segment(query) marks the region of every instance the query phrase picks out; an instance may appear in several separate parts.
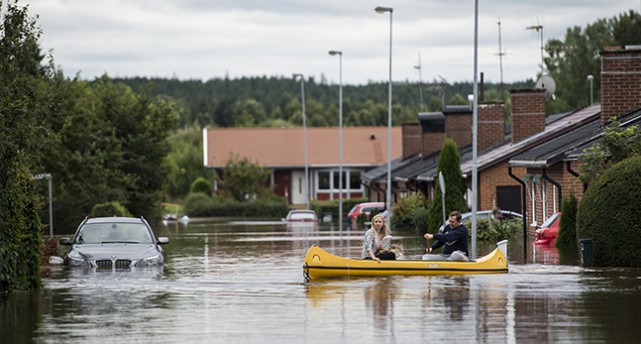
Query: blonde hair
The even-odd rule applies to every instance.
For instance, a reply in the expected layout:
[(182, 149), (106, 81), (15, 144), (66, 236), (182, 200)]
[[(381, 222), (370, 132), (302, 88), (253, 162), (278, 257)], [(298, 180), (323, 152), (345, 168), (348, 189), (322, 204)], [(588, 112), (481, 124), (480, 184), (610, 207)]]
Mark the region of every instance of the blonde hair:
[(373, 225), (375, 219), (380, 217), (383, 222), (383, 227), (382, 227), (384, 231), (384, 236), (390, 235), (390, 231), (385, 218), (380, 212), (373, 217), (371, 221), (372, 225), (372, 228), (374, 228)]

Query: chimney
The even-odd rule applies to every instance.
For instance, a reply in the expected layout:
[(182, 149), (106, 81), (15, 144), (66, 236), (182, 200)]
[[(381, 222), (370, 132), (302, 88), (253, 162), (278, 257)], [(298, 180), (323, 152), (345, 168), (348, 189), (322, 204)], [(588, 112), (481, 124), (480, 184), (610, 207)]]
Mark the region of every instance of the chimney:
[(442, 112), (430, 112), (426, 113), (419, 113), (418, 117), (421, 129), (421, 151), (424, 158), (438, 152), (442, 148), (445, 138), (445, 117)]
[(422, 153), (422, 141), (421, 128), (419, 123), (406, 123), (402, 125), (402, 153), (404, 158), (416, 154)]
[(448, 138), (452, 138), (456, 143), (458, 148), (461, 148), (470, 145), (472, 140), (472, 110), (470, 106), (464, 105), (450, 105), (445, 107), (443, 113), (445, 116), (445, 136)]
[(641, 107), (641, 46), (612, 47), (606, 47), (601, 53), (601, 120), (603, 125), (606, 125), (612, 116), (618, 118), (632, 111)]
[(541, 132), (545, 129), (545, 89), (520, 89), (520, 90), (510, 90), (512, 106), (512, 143), (515, 143), (535, 134)]
[(504, 141), (505, 129), (504, 112), (505, 104), (502, 102), (486, 102), (478, 105), (478, 134), (477, 138), (478, 142), (478, 150), (481, 151)]

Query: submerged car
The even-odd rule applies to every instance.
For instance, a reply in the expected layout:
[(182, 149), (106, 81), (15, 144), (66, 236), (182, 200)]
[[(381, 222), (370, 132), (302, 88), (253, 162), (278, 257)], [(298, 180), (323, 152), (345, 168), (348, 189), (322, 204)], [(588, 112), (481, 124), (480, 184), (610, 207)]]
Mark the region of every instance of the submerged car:
[(365, 218), (365, 222), (368, 222), (371, 216), (375, 213), (379, 213), (384, 211), (386, 206), (385, 202), (364, 202), (355, 205), (349, 212), (347, 215), (347, 226), (356, 229), (357, 227), (359, 217), (364, 216)]
[(556, 212), (556, 213), (547, 219), (541, 226), (536, 229), (535, 233), (535, 240), (534, 245), (541, 246), (545, 246), (553, 244), (558, 236), (559, 226), (561, 214), (560, 212)]
[(286, 218), (282, 220), (288, 222), (317, 222), (318, 220), (317, 214), (312, 210), (290, 210)]
[(59, 244), (69, 246), (64, 257), (64, 264), (73, 267), (86, 267), (101, 270), (126, 269), (159, 266), (164, 263), (163, 250), (161, 246), (170, 242), (166, 236), (156, 238), (150, 225), (143, 217), (138, 218), (130, 217), (98, 217), (96, 218), (85, 218), (76, 231), (72, 239), (66, 238), (61, 238)]

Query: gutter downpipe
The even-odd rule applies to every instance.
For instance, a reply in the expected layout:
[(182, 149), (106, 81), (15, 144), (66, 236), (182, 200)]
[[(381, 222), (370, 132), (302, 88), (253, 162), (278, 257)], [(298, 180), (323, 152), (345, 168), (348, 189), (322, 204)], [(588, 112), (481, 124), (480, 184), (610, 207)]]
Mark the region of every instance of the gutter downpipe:
[(560, 184), (554, 180), (549, 177), (546, 173), (546, 168), (542, 168), (542, 177), (557, 187), (559, 191), (557, 196), (559, 208), (559, 212), (561, 208), (562, 196), (562, 188)]
[[(581, 177), (580, 176), (577, 172), (572, 169), (571, 165), (571, 161), (566, 161), (567, 169), (568, 172), (577, 178)], [(587, 191), (588, 185), (587, 183), (582, 183), (583, 185), (583, 190), (585, 193), (586, 189)]]
[(524, 263), (528, 262), (527, 261), (527, 241), (528, 237), (527, 232), (527, 212), (526, 205), (527, 201), (526, 196), (526, 189), (525, 182), (517, 177), (512, 173), (512, 168), (510, 165), (508, 168), (508, 174), (521, 185), (522, 189), (521, 196), (522, 194), (523, 224), (523, 247), (524, 249), (523, 253)]

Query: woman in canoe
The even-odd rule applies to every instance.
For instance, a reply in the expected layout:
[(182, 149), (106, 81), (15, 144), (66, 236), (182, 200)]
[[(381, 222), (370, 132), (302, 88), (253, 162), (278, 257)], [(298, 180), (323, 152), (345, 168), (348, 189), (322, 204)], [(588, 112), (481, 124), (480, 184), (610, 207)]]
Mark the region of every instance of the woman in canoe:
[[(395, 260), (396, 256), (393, 252), (389, 251), (391, 238), (389, 229), (387, 226), (384, 216), (381, 214), (377, 214), (372, 219), (372, 227), (368, 230), (366, 232), (363, 239), (362, 259), (371, 259), (380, 263), (381, 260)], [(388, 239), (384, 240), (385, 237), (389, 237)]]

